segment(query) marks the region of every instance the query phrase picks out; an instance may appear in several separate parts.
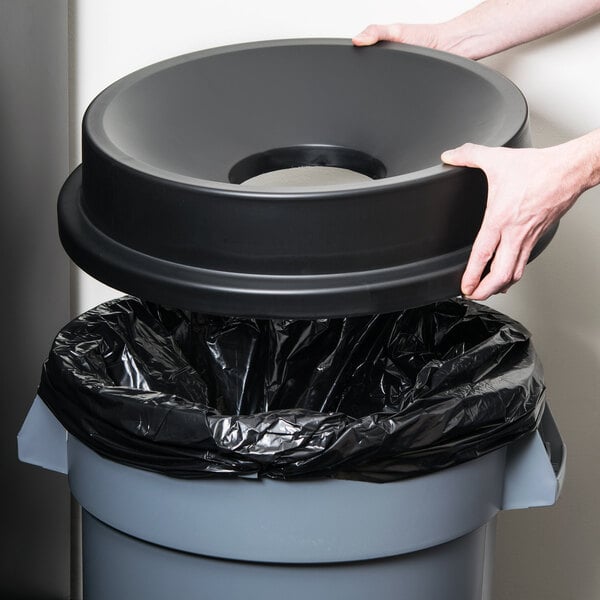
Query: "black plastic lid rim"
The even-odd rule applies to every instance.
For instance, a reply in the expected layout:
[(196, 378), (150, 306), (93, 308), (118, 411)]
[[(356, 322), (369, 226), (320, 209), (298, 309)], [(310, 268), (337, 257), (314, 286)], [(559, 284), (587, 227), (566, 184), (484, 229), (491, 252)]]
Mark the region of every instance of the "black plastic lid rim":
[[(342, 317), (351, 315), (382, 314), (409, 307), (427, 304), (460, 294), (460, 280), (470, 253), (469, 247), (419, 263), (366, 272), (310, 276), (283, 276), (225, 273), (181, 265), (151, 257), (120, 244), (108, 244), (105, 235), (93, 226), (78, 207), (81, 190), (81, 166), (68, 178), (61, 193), (64, 199), (59, 208), (59, 218), (62, 222), (61, 241), (69, 255), (78, 254), (78, 266), (88, 273), (94, 274), (99, 254), (111, 275), (111, 283), (119, 290), (127, 291), (130, 287), (130, 281), (144, 271), (148, 273), (148, 285), (136, 284), (136, 295), (164, 305), (182, 307), (177, 298), (190, 294), (190, 288), (198, 293), (184, 306), (199, 313), (248, 316), (259, 318), (299, 318)], [(554, 225), (535, 246), (530, 259), (536, 258), (550, 242), (558, 226)], [(73, 230), (84, 231), (87, 241), (85, 248), (78, 247), (77, 242), (70, 239), (68, 232)], [(269, 300), (265, 310), (265, 295)]]

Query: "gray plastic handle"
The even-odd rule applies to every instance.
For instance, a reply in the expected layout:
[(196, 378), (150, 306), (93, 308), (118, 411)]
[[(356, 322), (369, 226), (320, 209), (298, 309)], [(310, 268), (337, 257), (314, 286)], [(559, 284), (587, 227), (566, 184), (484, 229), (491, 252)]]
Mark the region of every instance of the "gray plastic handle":
[(559, 497), (565, 474), (567, 451), (550, 410), (546, 405), (538, 431), (508, 447), (507, 454), (502, 509), (506, 510), (553, 505)]
[(33, 403), (17, 436), (18, 448), (18, 456), (20, 461), (38, 466), (53, 471), (64, 474), (68, 473), (67, 431), (55, 417), (41, 398), (36, 396)]

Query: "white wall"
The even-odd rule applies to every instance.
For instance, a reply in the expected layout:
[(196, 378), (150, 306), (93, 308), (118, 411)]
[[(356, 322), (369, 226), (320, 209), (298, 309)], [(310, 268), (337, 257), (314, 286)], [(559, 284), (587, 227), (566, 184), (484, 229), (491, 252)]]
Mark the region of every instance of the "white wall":
[[(555, 508), (505, 514), (501, 517), (496, 578), (496, 599), (558, 600), (600, 597), (600, 523), (596, 507), (600, 506), (600, 442), (597, 433), (600, 422), (600, 321), (597, 312), (600, 278), (597, 258), (600, 254), (600, 190), (590, 191), (564, 220), (556, 240), (528, 270), (525, 279), (508, 294), (491, 303), (529, 326), (546, 367), (550, 401), (569, 449), (569, 471), (563, 497)], [(72, 127), (78, 128), (84, 108), (99, 91), (115, 79), (145, 65), (173, 55), (219, 45), (259, 39), (314, 36), (349, 37), (370, 22), (412, 21), (419, 22), (442, 20), (478, 3), (471, 0), (429, 0), (424, 2), (333, 0), (307, 0), (301, 3), (263, 0), (77, 0), (73, 1), (73, 80)], [(530, 102), (535, 143), (542, 146), (557, 143), (600, 126), (600, 79), (597, 66), (600, 53), (600, 20), (595, 20), (487, 61), (518, 83)], [(76, 288), (78, 311), (94, 305), (116, 293), (86, 277), (80, 277)]]

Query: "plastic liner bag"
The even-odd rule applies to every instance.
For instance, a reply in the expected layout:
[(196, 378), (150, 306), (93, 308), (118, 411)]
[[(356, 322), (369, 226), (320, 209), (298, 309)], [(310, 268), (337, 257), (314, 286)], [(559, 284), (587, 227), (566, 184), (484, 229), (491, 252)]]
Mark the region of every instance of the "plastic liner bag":
[(177, 477), (256, 475), (284, 479), (324, 476), (379, 482), (398, 480), (455, 465), (496, 449), (536, 429), (543, 410), (545, 392), (541, 366), (526, 329), (508, 317), (476, 303), (456, 299), (387, 315), (313, 320), (259, 320), (248, 318), (208, 316), (162, 307), (130, 296), (101, 305), (70, 322), (57, 336), (43, 369), (39, 394), (68, 431), (99, 454), (114, 461)]

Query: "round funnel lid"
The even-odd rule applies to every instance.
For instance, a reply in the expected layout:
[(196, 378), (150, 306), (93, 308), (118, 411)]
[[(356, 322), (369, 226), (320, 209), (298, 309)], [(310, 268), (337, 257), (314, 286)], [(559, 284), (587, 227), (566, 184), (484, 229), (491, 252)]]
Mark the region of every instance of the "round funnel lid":
[[(306, 318), (388, 312), (456, 295), (469, 252), (484, 213), (487, 188), (482, 171), (441, 165), (440, 152), (468, 141), (495, 146), (528, 146), (527, 105), (519, 90), (501, 75), (475, 62), (428, 49), (388, 43), (368, 48), (353, 48), (348, 40), (274, 40), (201, 51), (156, 64), (125, 77), (102, 92), (90, 105), (83, 122), (83, 164), (67, 180), (58, 203), (61, 240), (75, 262), (96, 278), (128, 293), (167, 305), (216, 314)], [(548, 242), (551, 233), (539, 244), (537, 252)], [(339, 178), (350, 170), (352, 178)]]

